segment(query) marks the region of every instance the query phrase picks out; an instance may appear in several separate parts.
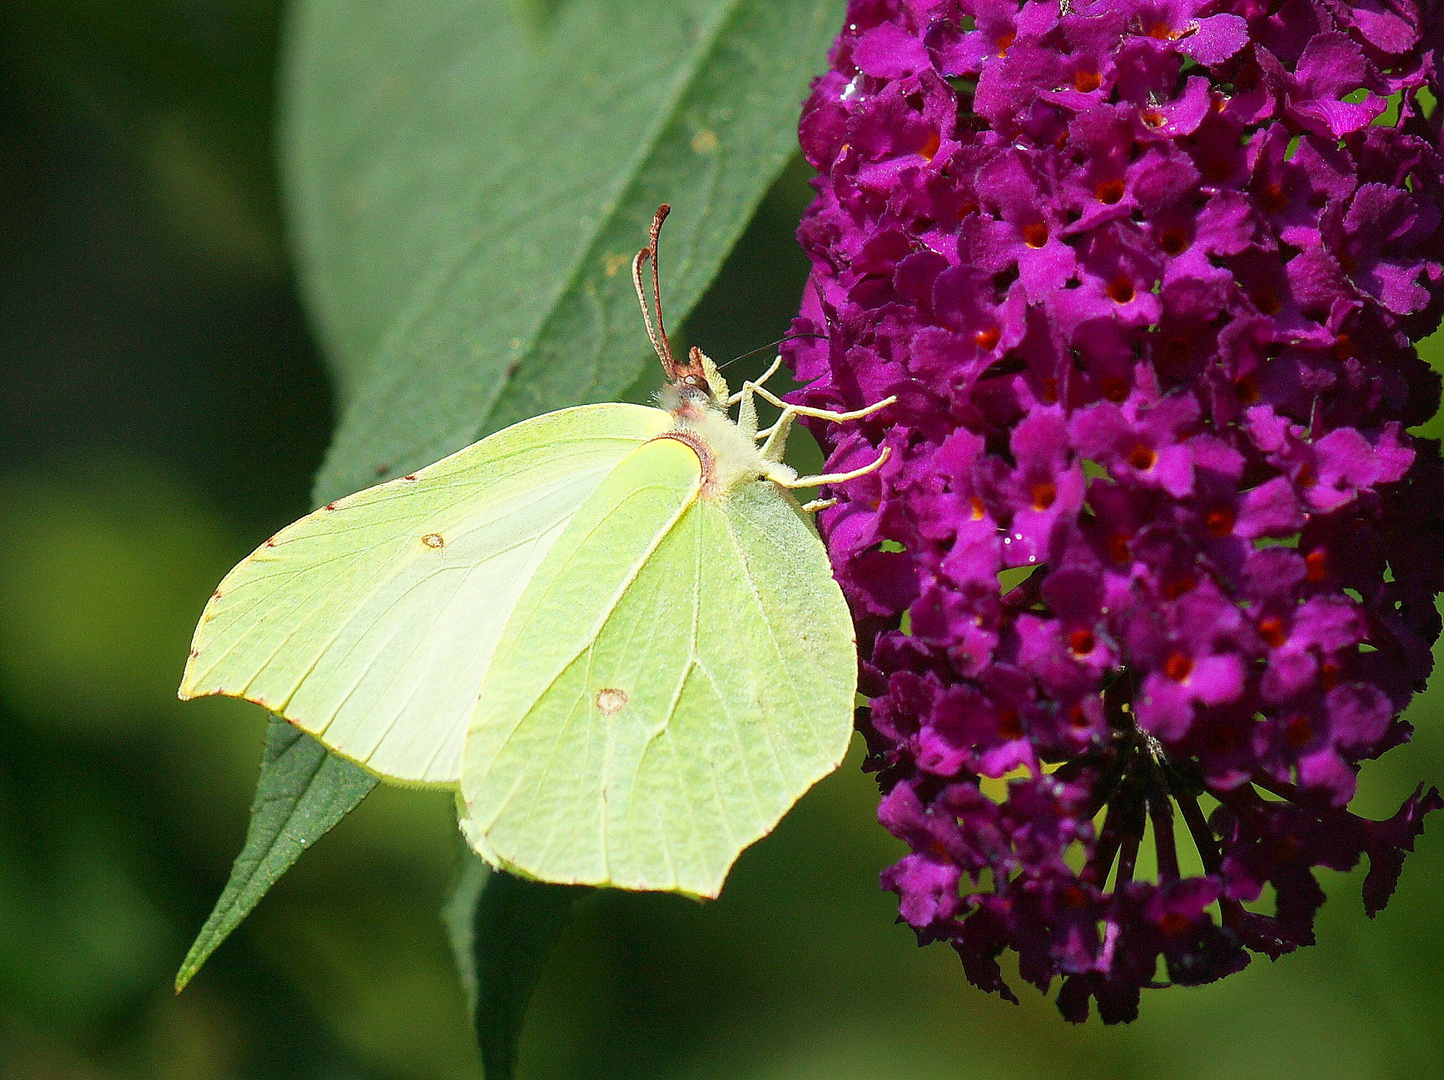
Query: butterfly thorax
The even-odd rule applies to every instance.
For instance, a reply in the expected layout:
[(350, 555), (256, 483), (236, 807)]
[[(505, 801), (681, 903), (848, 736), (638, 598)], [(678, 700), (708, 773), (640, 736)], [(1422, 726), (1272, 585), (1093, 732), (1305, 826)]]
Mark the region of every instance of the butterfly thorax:
[(662, 388), (657, 395), (657, 405), (672, 415), (674, 428), (658, 437), (681, 440), (696, 452), (702, 466), (701, 494), (706, 498), (721, 498), (743, 484), (769, 480), (783, 481), (792, 479), (797, 475), (789, 466), (766, 459), (748, 433), (743, 432), (728, 414), (728, 388), (708, 359), (707, 390), (683, 383), (672, 383)]

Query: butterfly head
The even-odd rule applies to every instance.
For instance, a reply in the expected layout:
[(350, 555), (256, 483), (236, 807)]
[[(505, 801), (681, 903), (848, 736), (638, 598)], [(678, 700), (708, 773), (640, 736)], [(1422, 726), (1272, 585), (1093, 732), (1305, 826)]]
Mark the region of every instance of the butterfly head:
[[(658, 263), (658, 242), (662, 225), (671, 210), (669, 204), (662, 204), (654, 214), (649, 233), (649, 244), (636, 255), (632, 264), (632, 276), (648, 335), (667, 376), (668, 384), (659, 395), (659, 405), (668, 411), (680, 414), (705, 408), (726, 410), (730, 391), (713, 361), (694, 345), (683, 362), (674, 356), (665, 328), (660, 295)], [(646, 293), (644, 269), (651, 262), (651, 299)]]

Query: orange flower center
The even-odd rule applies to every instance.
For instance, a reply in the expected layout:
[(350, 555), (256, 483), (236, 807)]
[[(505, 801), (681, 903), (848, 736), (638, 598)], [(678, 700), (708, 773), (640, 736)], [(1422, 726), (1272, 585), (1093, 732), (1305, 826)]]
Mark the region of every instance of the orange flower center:
[(1275, 648), (1280, 647), (1287, 639), (1287, 633), (1285, 625), (1282, 619), (1276, 616), (1266, 616), (1258, 621), (1257, 628), (1260, 635), (1268, 646)]
[(1100, 181), (1095, 188), (1095, 195), (1098, 201), (1111, 206), (1121, 201), (1125, 191), (1125, 186), (1122, 180), (1117, 178)]
[(1190, 676), (1194, 666), (1192, 659), (1184, 653), (1176, 651), (1169, 656), (1163, 665), (1163, 672), (1168, 678), (1176, 682), (1182, 682)]
[(1157, 462), (1157, 454), (1151, 447), (1138, 443), (1130, 450), (1127, 456), (1128, 464), (1137, 471), (1146, 471), (1152, 468)]
[(1216, 508), (1208, 512), (1205, 518), (1206, 527), (1211, 534), (1217, 537), (1228, 536), (1232, 531), (1236, 521), (1236, 517), (1232, 510), (1225, 508)]

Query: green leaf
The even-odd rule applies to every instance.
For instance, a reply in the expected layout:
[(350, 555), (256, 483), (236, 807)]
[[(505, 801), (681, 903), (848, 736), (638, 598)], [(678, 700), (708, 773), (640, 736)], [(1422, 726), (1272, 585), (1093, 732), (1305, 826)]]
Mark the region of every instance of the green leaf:
[(669, 313), (679, 323), (712, 279), (767, 187), (795, 148), (798, 105), (842, 16), (841, 0), (435, 0), (425, 5), (304, 0), (294, 8), (289, 38), (283, 158), (303, 281), (342, 392), (343, 420), (318, 484), (321, 493), (339, 494), (430, 462), (486, 433), (539, 412), (620, 395), (650, 361), (626, 268), (659, 202), (674, 204), (661, 255)]
[(442, 914), (473, 1017), (487, 1080), (511, 1080), (514, 1074), (517, 1049), (527, 1004), (550, 953), (570, 917), (575, 898), (585, 890), (527, 880), (489, 868), (480, 858), (468, 857), (461, 880)]
[(197, 937), (175, 978), (176, 991), (183, 989), (204, 962), (311, 843), (331, 829), (375, 787), (377, 779), (359, 767), (332, 754), (311, 737), (283, 720), (273, 720), (269, 727), (245, 845), (234, 864), (224, 892)]

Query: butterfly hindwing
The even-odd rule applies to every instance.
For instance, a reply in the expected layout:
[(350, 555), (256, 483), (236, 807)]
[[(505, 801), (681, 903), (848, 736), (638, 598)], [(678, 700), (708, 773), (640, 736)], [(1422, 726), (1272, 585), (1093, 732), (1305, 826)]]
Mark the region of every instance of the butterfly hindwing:
[(578, 511), (517, 605), (481, 694), (465, 750), (462, 774), (463, 826), (477, 848), (507, 868), (547, 880), (715, 895), (739, 851), (767, 832), (806, 789), (838, 764), (850, 738), (855, 662), (851, 624), (819, 541), (793, 501), (770, 482), (748, 482), (717, 498), (700, 494), (700, 465), (694, 452), (676, 439), (659, 439), (627, 457)]
[(623, 458), (669, 425), (667, 413), (641, 406), (609, 403), (564, 410), (523, 422), (472, 445), (416, 473), (349, 496), (288, 526), (236, 567), (222, 583), (201, 617), (181, 688), (182, 698), (220, 693), (254, 700), (320, 738), (328, 747), (393, 781), (448, 785), (458, 781), (462, 742), (490, 656), (522, 589), (575, 512)]

